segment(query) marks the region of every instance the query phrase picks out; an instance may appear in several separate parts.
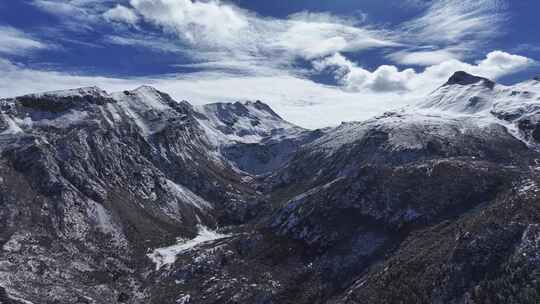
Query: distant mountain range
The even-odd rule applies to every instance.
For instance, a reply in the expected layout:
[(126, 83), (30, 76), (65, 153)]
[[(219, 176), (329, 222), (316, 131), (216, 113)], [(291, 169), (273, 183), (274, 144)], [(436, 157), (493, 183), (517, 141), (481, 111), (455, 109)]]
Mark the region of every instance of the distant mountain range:
[(447, 82), (419, 103), (366, 120), (318, 130), (308, 130), (287, 122), (261, 101), (211, 104), (197, 107), (147, 86), (111, 94), (95, 87), (27, 95), (0, 101), (0, 303), (7, 303), (156, 303), (355, 304), (366, 303), (539, 303), (540, 294), (540, 78), (509, 86), (458, 71)]

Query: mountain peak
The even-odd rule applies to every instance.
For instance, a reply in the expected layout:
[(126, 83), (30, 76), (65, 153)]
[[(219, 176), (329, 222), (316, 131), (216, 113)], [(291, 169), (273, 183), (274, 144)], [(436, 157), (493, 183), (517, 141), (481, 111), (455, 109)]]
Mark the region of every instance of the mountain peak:
[(256, 102), (251, 101), (247, 101), (242, 104), (246, 107), (252, 107), (257, 110), (265, 112), (276, 118), (280, 120), (284, 119), (279, 115), (267, 104), (259, 100), (254, 101)]
[(148, 85), (142, 85), (133, 90), (135, 92), (160, 92), (155, 87)]
[(457, 71), (451, 76), (445, 84), (444, 86), (456, 85), (468, 85), (475, 84), (481, 82), (482, 82), (488, 87), (492, 88), (495, 84), (494, 82), (486, 78), (470, 74), (464, 71)]

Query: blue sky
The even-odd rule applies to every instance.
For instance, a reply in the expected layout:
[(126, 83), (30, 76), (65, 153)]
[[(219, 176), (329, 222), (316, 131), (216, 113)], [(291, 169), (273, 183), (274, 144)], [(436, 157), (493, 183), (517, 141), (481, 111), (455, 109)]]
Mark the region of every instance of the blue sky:
[(504, 84), (512, 84), (540, 75), (540, 36), (536, 33), (540, 25), (536, 15), (540, 8), (540, 2), (533, 0), (514, 1), (496, 0), (387, 0), (275, 0), (271, 1), (245, 0), (19, 0), (0, 2), (0, 98), (33, 92), (96, 85), (110, 91), (131, 89), (143, 84), (149, 84), (170, 93), (177, 99), (199, 104), (211, 102), (261, 99), (268, 103), (287, 119), (304, 126), (313, 128), (336, 124), (343, 121), (364, 119), (381, 112), (415, 102), (443, 83), (455, 70), (463, 70), (494, 79)]

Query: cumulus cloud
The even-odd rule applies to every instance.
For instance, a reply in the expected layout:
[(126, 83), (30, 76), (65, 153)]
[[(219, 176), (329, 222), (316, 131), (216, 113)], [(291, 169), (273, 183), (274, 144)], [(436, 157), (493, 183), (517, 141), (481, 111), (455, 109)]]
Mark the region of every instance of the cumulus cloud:
[(116, 22), (123, 22), (131, 25), (135, 25), (138, 21), (139, 18), (135, 12), (129, 8), (126, 7), (121, 5), (117, 5), (117, 6), (111, 9), (110, 9), (103, 14), (103, 16), (106, 20)]
[(367, 90), (374, 92), (384, 92), (417, 90), (419, 92), (430, 91), (450, 77), (455, 71), (462, 70), (477, 75), (495, 79), (528, 68), (536, 63), (529, 58), (500, 51), (492, 51), (485, 58), (473, 64), (466, 63), (456, 59), (450, 59), (437, 64), (426, 67), (421, 73), (411, 69), (406, 69), (401, 71), (395, 66), (384, 65), (371, 72), (350, 61), (338, 52), (332, 56), (314, 62), (314, 69), (318, 71), (332, 71), (338, 83), (347, 90), (359, 92)]
[(377, 68), (375, 71), (371, 72), (350, 61), (341, 54), (337, 53), (332, 56), (313, 62), (315, 70), (319, 71), (332, 70), (336, 79), (346, 90), (359, 92), (360, 91), (368, 90), (376, 92), (390, 92), (407, 90), (407, 83), (414, 76), (415, 72), (411, 69), (407, 69), (403, 71), (399, 71), (396, 66), (383, 65)]
[(245, 37), (238, 37), (237, 35), (244, 31), (244, 34), (250, 34), (248, 29), (249, 21), (249, 17), (234, 6), (223, 4), (218, 1), (210, 1), (206, 2), (186, 0), (171, 1), (163, 0), (131, 0), (131, 4), (136, 11), (142, 15), (144, 19), (161, 27), (170, 32), (174, 32), (183, 39), (188, 42), (195, 45), (225, 47), (237, 47), (238, 40)]
[(24, 33), (23, 32), (12, 27), (4, 26), (0, 26), (0, 53), (15, 55), (22, 55), (30, 51), (49, 48), (47, 45), (35, 39), (29, 35)]
[[(458, 60), (450, 60), (437, 65), (427, 67), (421, 75), (423, 79), (431, 79), (434, 81), (446, 79), (454, 72), (458, 70), (462, 70), (472, 74), (489, 78), (495, 80), (503, 76), (518, 72), (536, 64), (535, 61), (526, 57), (507, 53), (502, 51), (492, 51), (486, 55), (486, 58), (478, 61), (474, 64), (465, 63)], [(416, 83), (416, 86), (420, 86), (422, 83)]]

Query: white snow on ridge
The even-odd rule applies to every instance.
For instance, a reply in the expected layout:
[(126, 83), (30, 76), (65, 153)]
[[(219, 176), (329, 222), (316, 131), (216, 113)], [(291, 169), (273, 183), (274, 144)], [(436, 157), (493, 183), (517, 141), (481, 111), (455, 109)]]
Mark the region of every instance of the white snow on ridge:
[(437, 110), (445, 112), (450, 112), (468, 115), (491, 115), (491, 112), (510, 114), (516, 113), (519, 108), (521, 111), (534, 110), (535, 105), (537, 110), (540, 105), (540, 82), (534, 80), (532, 81), (527, 81), (510, 86), (496, 84), (492, 87), (487, 86), (481, 82), (469, 85), (454, 85), (444, 86), (435, 91), (427, 97), (425, 101), (418, 104), (416, 108), (428, 110)]
[(158, 248), (151, 253), (147, 255), (156, 265), (156, 270), (160, 269), (164, 266), (174, 264), (176, 261), (177, 255), (188, 251), (192, 249), (201, 244), (216, 240), (222, 239), (230, 236), (231, 235), (222, 234), (211, 230), (205, 226), (199, 225), (198, 227), (199, 231), (197, 236), (193, 239), (189, 240), (180, 239), (178, 243), (174, 245), (168, 247)]
[(473, 114), (488, 111), (493, 107), (493, 93), (500, 90), (504, 87), (499, 85), (492, 89), (486, 86), (483, 82), (479, 82), (479, 83), (467, 85), (455, 85), (443, 86), (428, 96), (425, 101), (420, 103), (418, 107), (422, 109), (435, 109), (465, 114)]
[(204, 115), (207, 119), (198, 119), (199, 123), (205, 130), (212, 144), (219, 147), (220, 146), (235, 142), (244, 143), (259, 143), (266, 139), (281, 139), (295, 137), (306, 130), (282, 119), (263, 103), (247, 101), (243, 103), (220, 103), (197, 106), (194, 107), (196, 111)]
[(40, 93), (28, 94), (23, 97), (31, 97), (38, 98), (46, 96), (63, 97), (76, 97), (91, 96), (95, 96), (110, 97), (110, 95), (105, 91), (95, 86), (90, 87), (85, 87), (73, 89), (63, 90), (51, 91)]
[(381, 129), (389, 134), (389, 142), (396, 150), (407, 149), (414, 149), (422, 146), (422, 137), (426, 134), (448, 136), (454, 134), (470, 132), (478, 132), (493, 125), (499, 125), (505, 127), (509, 133), (529, 146), (535, 146), (530, 140), (526, 140), (517, 125), (520, 119), (527, 118), (533, 123), (540, 121), (540, 80), (530, 80), (511, 86), (487, 83), (483, 81), (470, 84), (458, 84), (444, 85), (425, 98), (422, 102), (365, 121), (344, 123), (333, 129), (324, 136), (310, 144), (318, 150), (322, 150), (330, 156), (344, 146), (356, 142), (365, 136), (366, 132)]

